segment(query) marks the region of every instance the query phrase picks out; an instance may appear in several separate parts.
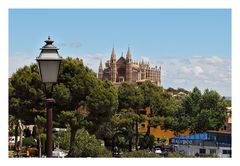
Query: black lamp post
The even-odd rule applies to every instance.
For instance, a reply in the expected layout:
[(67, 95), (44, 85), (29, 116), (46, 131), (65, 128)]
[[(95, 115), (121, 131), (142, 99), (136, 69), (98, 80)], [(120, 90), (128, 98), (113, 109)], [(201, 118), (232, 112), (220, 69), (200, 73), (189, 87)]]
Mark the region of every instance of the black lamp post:
[[(43, 83), (55, 83), (57, 82), (59, 70), (62, 59), (62, 58), (58, 53), (58, 48), (56, 47), (51, 43), (55, 42), (51, 40), (49, 36), (48, 38), (49, 39), (45, 41), (46, 44), (41, 48), (39, 49), (41, 50), (40, 54), (36, 59), (37, 63), (38, 61), (40, 71), (41, 79)], [(52, 157), (52, 107), (54, 102), (55, 104), (55, 100), (52, 97), (50, 92), (50, 95), (47, 95), (46, 103), (47, 111), (47, 142), (46, 153), (47, 157)]]

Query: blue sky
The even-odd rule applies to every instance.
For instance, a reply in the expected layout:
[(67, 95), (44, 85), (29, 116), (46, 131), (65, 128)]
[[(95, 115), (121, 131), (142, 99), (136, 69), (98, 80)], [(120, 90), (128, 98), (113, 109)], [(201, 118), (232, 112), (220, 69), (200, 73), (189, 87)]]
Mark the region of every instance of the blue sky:
[(131, 47), (133, 58), (138, 61), (142, 59), (150, 62), (153, 66), (157, 65), (162, 67), (162, 83), (164, 87), (184, 88), (190, 90), (196, 85), (201, 89), (207, 88), (216, 90), (221, 94), (227, 96), (231, 96), (231, 10), (227, 9), (182, 9), (178, 10), (174, 9), (131, 9), (127, 10), (119, 9), (106, 10), (100, 9), (61, 9), (38, 10), (22, 9), (9, 9), (9, 75), (16, 71), (17, 68), (35, 62), (35, 58), (40, 52), (39, 48), (42, 47), (49, 34), (55, 42), (55, 45), (60, 48), (59, 52), (64, 57), (70, 56), (82, 58), (86, 64), (96, 72), (101, 58), (104, 61), (110, 57), (112, 47), (114, 45), (118, 58), (122, 53), (126, 54), (128, 45)]

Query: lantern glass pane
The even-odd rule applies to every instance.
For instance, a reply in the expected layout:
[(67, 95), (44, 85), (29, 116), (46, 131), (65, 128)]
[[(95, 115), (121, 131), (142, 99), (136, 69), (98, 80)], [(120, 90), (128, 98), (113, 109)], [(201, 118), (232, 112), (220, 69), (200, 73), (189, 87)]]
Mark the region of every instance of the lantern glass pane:
[(53, 50), (47, 49), (49, 50), (42, 50), (41, 52), (41, 56), (40, 54), (41, 58), (42, 59), (54, 59), (52, 60), (57, 59), (59, 59), (58, 51), (57, 50)]
[(60, 63), (60, 61), (45, 61), (41, 60), (43, 61), (39, 61), (39, 65), (41, 72), (41, 74), (42, 82), (48, 83), (46, 82), (52, 83), (57, 82), (58, 74)]

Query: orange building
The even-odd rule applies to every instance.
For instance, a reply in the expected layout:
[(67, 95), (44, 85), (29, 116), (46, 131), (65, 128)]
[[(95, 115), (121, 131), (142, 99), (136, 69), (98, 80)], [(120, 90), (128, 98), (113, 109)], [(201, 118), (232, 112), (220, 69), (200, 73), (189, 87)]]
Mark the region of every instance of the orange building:
[[(160, 125), (153, 127), (150, 128), (150, 132), (155, 138), (155, 140), (156, 142), (161, 140), (164, 139), (165, 139), (167, 144), (169, 143), (169, 138), (171, 138), (175, 136), (173, 131), (161, 129)], [(144, 122), (140, 123), (138, 127), (139, 129), (139, 133), (144, 134), (147, 132), (148, 120), (147, 120)], [(141, 112), (141, 113), (146, 115), (147, 116), (149, 115), (150, 111), (150, 107), (147, 107), (146, 110)], [(184, 136), (189, 135), (189, 132), (187, 131), (180, 135)]]

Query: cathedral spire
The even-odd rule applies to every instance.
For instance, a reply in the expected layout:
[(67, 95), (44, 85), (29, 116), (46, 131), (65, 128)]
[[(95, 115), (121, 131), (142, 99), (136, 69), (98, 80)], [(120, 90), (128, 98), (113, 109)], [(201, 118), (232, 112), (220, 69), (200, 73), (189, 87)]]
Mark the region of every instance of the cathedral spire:
[(116, 60), (116, 55), (114, 47), (112, 49), (111, 57), (111, 61)]
[(112, 82), (116, 82), (117, 71), (116, 64), (116, 54), (113, 46), (112, 50), (110, 62), (110, 64), (111, 78)]
[(102, 71), (103, 70), (102, 61), (101, 59), (100, 61), (99, 68), (99, 72), (101, 70)]
[(101, 81), (103, 78), (103, 73), (102, 60), (101, 59), (99, 66), (98, 77)]
[(127, 52), (126, 59), (130, 61), (132, 60), (132, 57), (129, 45), (128, 47), (128, 51)]

